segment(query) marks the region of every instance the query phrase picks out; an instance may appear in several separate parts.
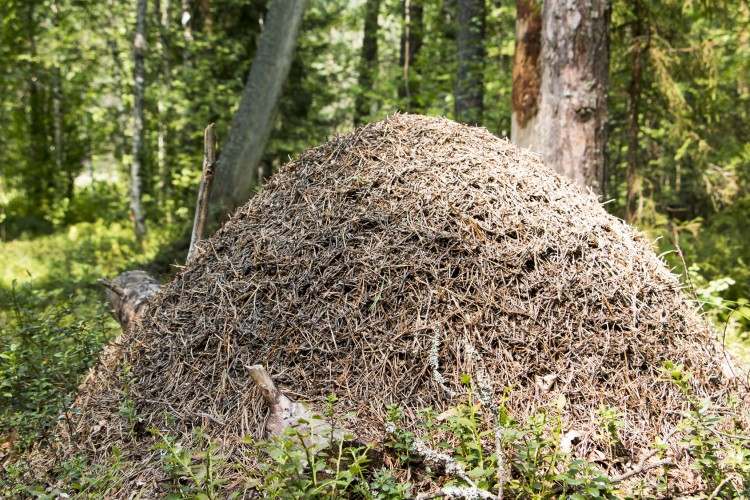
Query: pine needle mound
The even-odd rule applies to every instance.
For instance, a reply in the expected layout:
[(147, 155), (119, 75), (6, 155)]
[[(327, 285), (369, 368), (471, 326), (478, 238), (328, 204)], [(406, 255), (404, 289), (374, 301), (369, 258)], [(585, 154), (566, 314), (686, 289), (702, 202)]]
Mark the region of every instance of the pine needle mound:
[(286, 166), (215, 235), (201, 243), (198, 256), (161, 291), (138, 326), (127, 333), (84, 390), (77, 404), (82, 409), (77, 428), (89, 449), (101, 449), (114, 434), (118, 403), (101, 403), (109, 398), (121, 400), (122, 376), (117, 368), (123, 361), (132, 367), (131, 395), (149, 427), (162, 425), (167, 414), (186, 429), (201, 425), (207, 433), (229, 440), (248, 435), (260, 437), (267, 410), (247, 374), (246, 366), (264, 364), (282, 392), (317, 409), (329, 393), (338, 395), (341, 411), (357, 411), (353, 426), (362, 439), (382, 441), (386, 407), (394, 402), (404, 406), (407, 423), (426, 405), (442, 411), (463, 398), (462, 374), (483, 377), (494, 389), (497, 400), (505, 389), (509, 412), (520, 420), (541, 408), (553, 407), (561, 393), (567, 398), (562, 419), (583, 436), (576, 451), (585, 457), (599, 446), (594, 433), (595, 411), (601, 404), (624, 411), (626, 426), (619, 430), (624, 449), (618, 452), (636, 462), (654, 436), (666, 436), (678, 422), (685, 402), (680, 390), (659, 372), (665, 361), (682, 364), (692, 373), (695, 396), (723, 400), (727, 387), (713, 333), (681, 291), (680, 283), (641, 236), (601, 207), (596, 197), (553, 173), (538, 157), (480, 129), (424, 116), (396, 115), (310, 149)]

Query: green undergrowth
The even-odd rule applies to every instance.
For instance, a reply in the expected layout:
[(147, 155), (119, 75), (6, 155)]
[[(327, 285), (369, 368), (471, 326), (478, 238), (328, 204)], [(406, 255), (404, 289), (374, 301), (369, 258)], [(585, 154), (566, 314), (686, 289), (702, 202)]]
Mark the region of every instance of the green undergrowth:
[[(33, 279), (37, 287), (46, 290), (61, 290), (81, 295), (85, 290), (97, 289), (96, 280), (103, 277), (111, 277), (123, 271), (143, 267), (160, 258), (170, 260), (180, 256), (162, 257), (163, 251), (172, 247), (173, 243), (181, 234), (177, 228), (151, 228), (148, 237), (142, 242), (137, 241), (129, 224), (115, 222), (107, 224), (101, 221), (79, 223), (52, 234), (0, 243), (0, 287), (9, 289), (13, 281), (21, 282)], [(158, 270), (163, 274), (169, 270), (163, 266)]]
[[(113, 338), (119, 328), (108, 312), (102, 287), (96, 283), (98, 278), (112, 278), (124, 270), (141, 268), (157, 259), (167, 260), (164, 249), (170, 249), (178, 235), (174, 229), (157, 229), (143, 242), (136, 241), (131, 228), (117, 223), (106, 225), (102, 221), (77, 223), (61, 232), (29, 239), (0, 243), (0, 459), (5, 454), (25, 450), (34, 443), (48, 444), (51, 430), (72, 400), (72, 394), (104, 345)], [(169, 267), (162, 264), (151, 272), (156, 274), (168, 272)]]
[[(461, 403), (438, 415), (430, 407), (419, 412), (417, 428), (406, 429), (402, 423), (403, 407), (390, 405), (383, 441), (377, 444), (363, 444), (350, 434), (336, 435), (330, 429), (353, 428), (353, 413), (337, 417), (337, 399), (331, 395), (321, 415), (287, 429), (282, 437), (265, 441), (244, 438), (241, 453), (257, 465), (248, 469), (224, 455), (219, 442), (198, 428), (185, 438), (167, 428), (148, 429), (158, 440), (159, 461), (145, 466), (159, 468), (166, 480), (160, 483), (163, 498), (213, 499), (234, 498), (322, 499), (343, 498), (396, 500), (416, 497), (417, 488), (430, 483), (433, 498), (597, 499), (671, 498), (681, 493), (675, 489), (679, 479), (667, 449), (675, 444), (688, 456), (699, 483), (690, 498), (733, 499), (748, 498), (747, 491), (750, 486), (750, 432), (746, 429), (721, 427), (727, 408), (692, 395), (690, 376), (681, 366), (666, 362), (661, 375), (681, 388), (689, 406), (669, 444), (661, 436), (654, 439), (646, 462), (626, 465), (619, 473), (609, 472), (603, 464), (617, 462), (622, 414), (617, 408), (600, 407), (597, 412), (598, 438), (607, 445), (607, 458), (594, 462), (579, 458), (563, 445), (568, 424), (560, 416), (568, 403), (562, 395), (550, 408), (542, 408), (522, 423), (506, 414), (502, 397), (499, 405), (488, 398), (487, 388), (464, 376), (466, 393)], [(133, 470), (125, 452), (113, 448), (107, 465), (87, 466), (83, 456), (63, 462), (57, 470), (57, 487), (48, 491), (24, 483), (19, 468), (0, 477), (9, 492), (50, 500), (62, 494), (80, 498), (103, 498), (123, 492), (122, 474)]]
[(62, 297), (58, 294), (37, 289), (30, 283), (20, 286), (14, 282), (9, 290), (0, 290), (0, 302), (3, 306), (0, 325), (0, 439), (3, 446), (25, 449), (38, 441), (47, 442), (52, 439), (51, 431), (72, 401), (72, 393), (89, 367), (93, 364), (100, 349), (112, 336), (114, 330), (103, 304), (93, 311), (91, 307), (79, 307), (85, 299)]
[[(282, 438), (265, 442), (245, 440), (244, 451), (259, 465), (248, 471), (222, 454), (220, 444), (199, 429), (186, 438), (167, 426), (150, 430), (159, 440), (160, 462), (146, 465), (159, 468), (169, 480), (162, 488), (170, 498), (217, 498), (259, 496), (274, 498), (360, 498), (397, 499), (413, 497), (418, 486), (428, 481), (445, 493), (473, 494), (477, 498), (498, 494), (501, 484), (505, 498), (668, 498), (673, 487), (669, 465), (662, 466), (661, 484), (648, 484), (645, 474), (635, 474), (629, 481), (644, 479), (634, 494), (619, 491), (623, 481), (597, 464), (576, 458), (560, 446), (569, 423), (560, 421), (561, 410), (568, 403), (563, 399), (522, 422), (514, 421), (502, 408), (479, 403), (481, 391), (466, 377), (466, 401), (442, 415), (423, 408), (417, 428), (403, 429), (401, 422), (402, 408), (391, 406), (388, 428), (382, 442), (368, 447), (353, 440), (335, 440), (331, 446), (310, 445), (304, 430), (291, 429)], [(174, 229), (155, 229), (141, 244), (133, 238), (129, 225), (80, 222), (59, 233), (0, 244), (0, 490), (6, 498), (32, 497), (51, 498), (64, 494), (81, 498), (107, 498), (122, 492), (124, 473), (136, 467), (126, 450), (112, 449), (107, 464), (92, 466), (84, 455), (62, 462), (54, 473), (60, 479), (57, 490), (31, 485), (24, 466), (12, 460), (36, 442), (45, 445), (54, 439), (52, 432), (72, 402), (72, 393), (102, 348), (119, 329), (107, 312), (97, 278), (112, 277), (127, 269), (144, 268), (157, 275), (170, 272), (170, 264), (184, 257), (184, 236)], [(665, 366), (663, 375), (682, 387), (692, 409), (683, 415), (680, 444), (690, 455), (703, 485), (696, 498), (749, 498), (744, 492), (750, 485), (750, 442), (746, 428), (728, 433), (717, 429), (720, 418), (712, 403), (694, 398), (689, 390), (689, 376), (678, 366)], [(743, 258), (737, 249), (738, 273), (722, 276), (726, 253), (687, 267), (698, 306), (703, 307), (729, 346), (740, 352), (746, 346), (750, 313)], [(599, 408), (600, 437), (608, 443), (610, 451), (618, 449), (621, 412), (615, 408)], [(682, 227), (682, 240), (688, 261), (701, 249)], [(335, 402), (332, 398), (322, 418), (346, 427), (347, 419), (334, 419)], [(118, 414), (132, 423), (138, 419), (134, 404), (125, 405)], [(663, 459), (666, 445), (656, 439), (650, 464)], [(677, 252), (668, 255), (677, 273), (681, 265)], [(666, 242), (661, 242), (664, 251), (675, 249)]]

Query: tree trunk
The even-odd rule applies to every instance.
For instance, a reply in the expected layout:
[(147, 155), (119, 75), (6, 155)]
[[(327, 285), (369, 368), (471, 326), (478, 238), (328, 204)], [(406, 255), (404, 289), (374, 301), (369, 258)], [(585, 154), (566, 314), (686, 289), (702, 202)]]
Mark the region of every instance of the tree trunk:
[(54, 152), (56, 175), (62, 175), (64, 161), (63, 128), (63, 112), (62, 103), (63, 99), (62, 82), (62, 76), (59, 66), (56, 65), (53, 69), (52, 81), (53, 85), (52, 89), (53, 111), (53, 130)]
[(517, 0), (516, 27), (516, 41), (513, 71), (511, 138), (516, 145), (526, 148), (533, 148), (538, 147), (541, 141), (536, 126), (538, 117), (541, 76), (541, 46), (542, 24), (541, 3), (534, 0)]
[(457, 22), (456, 21), (458, 8), (457, 5), (457, 0), (443, 0), (441, 7), (441, 19), (443, 26), (443, 34), (444, 38), (451, 41), (455, 41), (456, 35)]
[(639, 119), (639, 106), (641, 98), (641, 82), (643, 55), (645, 50), (643, 16), (643, 7), (640, 0), (634, 0), (634, 13), (636, 17), (633, 25), (632, 70), (629, 94), (628, 138), (627, 172), (626, 223), (633, 224), (639, 216), (638, 198), (640, 194), (639, 165), (638, 158), (640, 126)]
[(552, 168), (581, 185), (590, 187), (599, 194), (604, 194), (608, 78), (610, 5), (608, 0), (546, 0), (543, 4), (542, 65), (541, 94), (538, 125), (541, 141), (539, 151)]
[(380, 5), (380, 0), (367, 0), (365, 7), (365, 13), (362, 48), (358, 80), (359, 88), (355, 103), (355, 113), (354, 122), (355, 126), (359, 126), (363, 124), (368, 116), (370, 116), (372, 99), (368, 95), (373, 87), (378, 66), (378, 17)]
[(458, 20), (456, 37), (457, 55), (457, 62), (455, 92), (455, 113), (457, 121), (472, 124), (481, 123), (483, 111), (483, 77), (484, 49), (483, 45), (486, 9), (484, 0), (458, 0)]
[(265, 28), (260, 38), (259, 44), (238, 109), (233, 118), (230, 135), (220, 159), (211, 203), (218, 209), (213, 214), (221, 220), (225, 218), (229, 212), (245, 203), (250, 197), (257, 182), (257, 169), (272, 128), (281, 93), (288, 74), (305, 10), (306, 0), (273, 0), (267, 16)]
[(119, 52), (116, 40), (113, 36), (108, 43), (114, 64), (113, 78), (114, 82), (114, 89), (116, 100), (116, 108), (119, 131), (119, 147), (117, 147), (115, 152), (117, 160), (122, 160), (128, 149), (127, 138), (126, 132), (128, 127), (123, 95), (122, 75), (123, 71), (122, 63)]
[[(168, 141), (170, 136), (171, 108), (169, 104), (172, 89), (171, 80), (171, 69), (170, 48), (171, 0), (165, 0), (164, 5), (158, 0), (154, 0), (155, 14), (157, 21), (159, 34), (157, 48), (161, 55), (162, 88), (157, 103), (157, 109), (159, 118), (157, 144), (158, 180), (158, 187), (157, 198), (161, 207), (166, 208), (166, 201), (170, 196), (171, 173), (168, 167)], [(166, 215), (169, 221), (170, 214), (167, 210)]]
[(210, 34), (213, 30), (213, 20), (211, 12), (211, 0), (200, 0), (198, 7), (200, 15), (200, 21), (202, 26), (201, 30), (206, 33)]
[[(62, 78), (59, 57), (59, 53), (54, 53), (52, 60), (53, 64), (52, 73), (52, 90), (53, 112), (53, 134), (54, 152), (56, 176), (62, 175), (64, 162), (63, 137), (63, 101)], [(59, 23), (59, 8), (56, 1), (53, 0), (51, 4), (51, 10), (55, 34), (58, 35)]]
[(133, 71), (134, 83), (134, 113), (133, 136), (133, 155), (131, 171), (131, 207), (136, 237), (140, 240), (146, 235), (145, 219), (141, 197), (141, 179), (144, 154), (143, 148), (144, 128), (144, 88), (145, 84), (144, 69), (144, 64), (146, 48), (146, 22), (147, 0), (138, 0), (136, 15), (136, 32), (133, 47), (134, 67)]
[(192, 41), (193, 43), (192, 27), (191, 0), (181, 0), (181, 8), (182, 12), (181, 17), (181, 22), (183, 29), (183, 41), (184, 45), (183, 50), (183, 65), (186, 69), (192, 67)]
[(417, 88), (414, 76), (415, 76), (414, 63), (423, 43), (423, 0), (404, 0), (402, 13), (403, 17), (403, 28), (401, 42), (399, 63), (402, 70), (402, 81), (398, 91), (398, 96), (405, 101), (404, 107), (407, 112), (418, 112), (418, 105), (416, 101)]
[(28, 100), (29, 111), (28, 115), (29, 147), (29, 162), (36, 175), (29, 191), (30, 196), (37, 202), (36, 210), (42, 212), (48, 200), (50, 181), (55, 178), (54, 173), (49, 171), (48, 167), (50, 146), (48, 138), (49, 134), (45, 118), (48, 113), (45, 105), (46, 97), (42, 85), (42, 76), (37, 58), (36, 35), (37, 28), (35, 2), (28, 2), (26, 23), (29, 51), (26, 71), (28, 75)]

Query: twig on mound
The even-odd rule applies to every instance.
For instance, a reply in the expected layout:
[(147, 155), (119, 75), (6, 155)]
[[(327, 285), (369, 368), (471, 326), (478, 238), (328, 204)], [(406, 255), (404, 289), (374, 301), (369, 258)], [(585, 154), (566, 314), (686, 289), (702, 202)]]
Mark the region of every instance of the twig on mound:
[(440, 340), (441, 325), (437, 324), (434, 329), (434, 335), (430, 352), (429, 362), (433, 370), (433, 379), (450, 398), (456, 397), (456, 393), (449, 388), (445, 383), (445, 379), (439, 370)]
[(488, 491), (480, 489), (471, 479), (461, 465), (454, 458), (442, 453), (436, 452), (428, 447), (420, 439), (415, 439), (413, 443), (413, 451), (418, 455), (429, 461), (443, 467), (446, 473), (458, 477), (469, 485), (465, 487), (445, 487), (440, 490), (441, 496), (450, 496), (460, 498), (486, 498), (493, 499), (497, 497)]
[(707, 500), (711, 500), (715, 498), (720, 492), (724, 485), (734, 478), (732, 476), (728, 476), (721, 482), (716, 487), (708, 498)]
[(286, 429), (290, 427), (299, 428), (304, 431), (303, 440), (308, 444), (328, 444), (333, 440), (342, 440), (347, 436), (355, 437), (348, 431), (333, 426), (309, 410), (305, 405), (293, 401), (281, 392), (275, 385), (266, 369), (261, 365), (245, 366), (252, 379), (260, 390), (269, 408), (269, 413), (265, 428), (267, 437), (282, 437)]
[(186, 261), (187, 259), (188, 263), (195, 252), (197, 243), (203, 238), (208, 213), (209, 201), (216, 164), (216, 140), (214, 132), (214, 124), (212, 123), (205, 128), (204, 135), (204, 156), (201, 181), (199, 188), (194, 222), (190, 245)]

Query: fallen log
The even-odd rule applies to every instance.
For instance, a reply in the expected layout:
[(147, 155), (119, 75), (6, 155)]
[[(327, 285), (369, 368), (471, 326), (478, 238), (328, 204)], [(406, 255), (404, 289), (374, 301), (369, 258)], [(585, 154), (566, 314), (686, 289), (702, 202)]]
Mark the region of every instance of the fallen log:
[(145, 272), (137, 270), (124, 272), (112, 281), (100, 278), (99, 283), (107, 288), (106, 297), (112, 308), (112, 312), (115, 318), (124, 329), (128, 329), (140, 316), (144, 311), (148, 301), (156, 295), (161, 287), (160, 283)]

